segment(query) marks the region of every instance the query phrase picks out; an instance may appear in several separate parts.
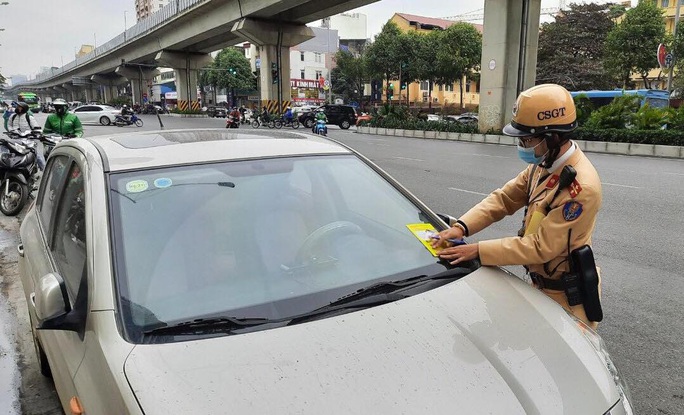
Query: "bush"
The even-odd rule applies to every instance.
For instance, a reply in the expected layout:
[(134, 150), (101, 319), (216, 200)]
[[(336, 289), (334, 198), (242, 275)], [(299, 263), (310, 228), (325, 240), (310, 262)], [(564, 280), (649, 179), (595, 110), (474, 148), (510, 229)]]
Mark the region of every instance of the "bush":
[(603, 128), (615, 128), (622, 129), (631, 124), (633, 116), (639, 109), (640, 103), (640, 98), (636, 96), (626, 96), (617, 97), (608, 105), (606, 105), (592, 112), (587, 121), (584, 125), (588, 128), (598, 129)]
[(462, 124), (455, 122), (429, 121), (419, 120), (415, 118), (399, 119), (395, 117), (387, 117), (385, 118), (377, 117), (368, 122), (362, 122), (360, 125), (380, 128), (397, 129), (430, 131), (464, 133), (478, 133), (477, 126)]
[(585, 127), (577, 129), (575, 133), (575, 138), (579, 140), (607, 142), (615, 142), (645, 144), (680, 146), (684, 146), (684, 131), (680, 130), (649, 130), (627, 129), (594, 129)]

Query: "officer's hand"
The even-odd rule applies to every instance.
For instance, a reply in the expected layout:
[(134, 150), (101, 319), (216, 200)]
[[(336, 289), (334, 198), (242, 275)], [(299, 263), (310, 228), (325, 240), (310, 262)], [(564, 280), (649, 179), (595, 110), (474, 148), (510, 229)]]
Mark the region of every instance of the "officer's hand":
[(445, 248), (439, 252), (439, 257), (446, 260), (450, 260), (450, 264), (455, 265), (462, 262), (467, 261), (473, 260), (479, 258), (479, 243), (463, 245)]
[(463, 230), (459, 227), (452, 227), (443, 231), (438, 234), (439, 239), (434, 239), (431, 243), (432, 247), (436, 249), (451, 246), (451, 244), (446, 240), (451, 239), (463, 239), (464, 235)]

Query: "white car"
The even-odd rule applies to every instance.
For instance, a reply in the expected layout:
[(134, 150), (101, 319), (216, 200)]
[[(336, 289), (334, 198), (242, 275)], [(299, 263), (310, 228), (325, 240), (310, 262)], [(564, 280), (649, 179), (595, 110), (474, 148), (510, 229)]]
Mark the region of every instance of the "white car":
[(88, 104), (75, 108), (72, 112), (77, 115), (82, 124), (99, 124), (107, 126), (115, 122), (116, 116), (120, 115), (121, 111), (113, 107), (106, 105), (94, 105)]
[(629, 395), (599, 336), (529, 284), (499, 268), (483, 267), (474, 260), (455, 267), (437, 257), (429, 242), (431, 234), (449, 225), (369, 160), (336, 142), (302, 133), (252, 130), (245, 132), (224, 129), (147, 132), (66, 140), (51, 152), (35, 203), (22, 222), (19, 268), (42, 372), (52, 376), (66, 414), (74, 408), (88, 414), (482, 414), (632, 414)]

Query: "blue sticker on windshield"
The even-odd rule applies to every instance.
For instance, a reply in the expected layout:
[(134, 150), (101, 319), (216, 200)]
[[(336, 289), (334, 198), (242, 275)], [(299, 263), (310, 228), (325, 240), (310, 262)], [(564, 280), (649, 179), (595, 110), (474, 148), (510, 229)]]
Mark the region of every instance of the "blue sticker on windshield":
[(167, 188), (171, 186), (173, 181), (169, 178), (159, 178), (154, 181), (154, 183), (155, 187), (160, 188)]

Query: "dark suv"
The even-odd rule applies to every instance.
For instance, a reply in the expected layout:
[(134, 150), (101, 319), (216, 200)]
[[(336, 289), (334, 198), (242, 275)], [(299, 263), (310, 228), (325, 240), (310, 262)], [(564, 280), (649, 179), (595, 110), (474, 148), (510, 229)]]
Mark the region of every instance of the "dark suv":
[(212, 106), (214, 107), (208, 107), (206, 112), (209, 117), (227, 118), (227, 109), (224, 107), (216, 106)]
[(349, 129), (351, 126), (356, 124), (357, 113), (355, 107), (347, 105), (343, 105), (327, 104), (313, 111), (303, 113), (298, 118), (301, 124), (308, 128), (312, 128), (315, 122), (316, 111), (321, 108), (324, 110), (328, 120), (328, 124), (332, 124), (340, 126), (343, 129)]

